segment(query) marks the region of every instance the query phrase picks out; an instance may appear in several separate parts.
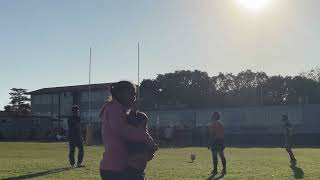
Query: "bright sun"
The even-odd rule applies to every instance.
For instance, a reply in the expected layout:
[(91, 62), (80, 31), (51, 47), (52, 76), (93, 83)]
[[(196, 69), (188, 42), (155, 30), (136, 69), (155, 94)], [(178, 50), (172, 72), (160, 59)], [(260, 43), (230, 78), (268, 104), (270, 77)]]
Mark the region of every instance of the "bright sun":
[(271, 0), (237, 0), (240, 4), (242, 6), (247, 9), (251, 10), (252, 11), (258, 11), (265, 7), (269, 4)]

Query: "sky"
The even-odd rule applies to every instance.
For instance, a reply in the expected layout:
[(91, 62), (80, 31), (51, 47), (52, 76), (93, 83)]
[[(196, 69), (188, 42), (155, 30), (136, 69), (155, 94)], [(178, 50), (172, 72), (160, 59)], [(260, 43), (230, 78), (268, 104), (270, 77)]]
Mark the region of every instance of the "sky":
[(0, 109), (9, 102), (9, 90), (14, 87), (35, 90), (40, 88), (84, 84), (88, 83), (89, 46), (92, 46), (92, 83), (101, 83), (125, 80), (137, 81), (137, 43), (140, 42), (141, 79), (148, 78), (155, 78), (157, 74), (171, 72), (185, 69), (206, 71), (211, 75), (215, 75), (221, 72), (228, 72), (237, 73), (243, 70), (264, 71), (271, 75), (295, 75), (319, 65), (320, 31), (319, 11), (320, 1), (316, 0), (303, 1), (299, 0), (269, 0), (266, 6), (254, 11), (241, 5), (238, 0), (89, 0), (57, 0), (53, 1), (45, 0), (0, 0), (0, 7)]

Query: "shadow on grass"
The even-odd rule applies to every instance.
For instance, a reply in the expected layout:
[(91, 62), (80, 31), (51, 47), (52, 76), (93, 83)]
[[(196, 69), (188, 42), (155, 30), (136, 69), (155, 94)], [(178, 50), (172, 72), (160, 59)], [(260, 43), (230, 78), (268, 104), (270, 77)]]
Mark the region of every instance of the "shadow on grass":
[(2, 179), (3, 180), (16, 180), (27, 179), (34, 178), (36, 177), (49, 175), (63, 172), (73, 169), (72, 167), (67, 167), (65, 168), (60, 168), (44, 171), (41, 172), (28, 174), (14, 177), (10, 177)]
[(215, 176), (213, 175), (209, 176), (206, 180), (218, 180), (224, 177), (224, 175), (222, 174), (218, 176), (216, 174)]
[(297, 165), (292, 164), (291, 166), (290, 164), (290, 167), (292, 170), (294, 174), (294, 178), (297, 179), (303, 179), (304, 177), (304, 172), (302, 168), (295, 166)]

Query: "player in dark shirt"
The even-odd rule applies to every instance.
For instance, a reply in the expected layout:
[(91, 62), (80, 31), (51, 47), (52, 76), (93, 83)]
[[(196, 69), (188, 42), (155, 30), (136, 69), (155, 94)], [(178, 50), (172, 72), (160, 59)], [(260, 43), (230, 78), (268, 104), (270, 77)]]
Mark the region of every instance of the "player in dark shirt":
[[(82, 164), (84, 153), (82, 138), (81, 127), (79, 113), (79, 107), (77, 106), (73, 106), (72, 109), (72, 115), (68, 120), (68, 125), (69, 131), (68, 135), (69, 141), (69, 161), (71, 166), (80, 167), (82, 167), (81, 163)], [(78, 160), (76, 166), (75, 163), (75, 157), (74, 159), (75, 150), (76, 146), (78, 149)]]
[(283, 123), (284, 137), (284, 142), (287, 153), (288, 152), (290, 159), (291, 164), (295, 165), (297, 162), (297, 161), (292, 151), (292, 145), (293, 147), (292, 138), (292, 125), (289, 120), (287, 115), (285, 114), (283, 114), (281, 119), (284, 124)]

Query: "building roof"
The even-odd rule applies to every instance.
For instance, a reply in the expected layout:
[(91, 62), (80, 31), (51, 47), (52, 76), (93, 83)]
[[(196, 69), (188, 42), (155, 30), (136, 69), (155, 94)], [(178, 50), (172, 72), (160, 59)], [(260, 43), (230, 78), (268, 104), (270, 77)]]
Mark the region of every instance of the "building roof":
[[(62, 92), (71, 92), (75, 91), (88, 90), (89, 86), (87, 83), (86, 85), (82, 85), (68, 86), (58, 87), (44, 88), (29, 92), (27, 94), (33, 95), (44, 94), (50, 94)], [(91, 90), (104, 89), (109, 89), (109, 88), (112, 83), (102, 83), (98, 84), (91, 84), (90, 86)]]

